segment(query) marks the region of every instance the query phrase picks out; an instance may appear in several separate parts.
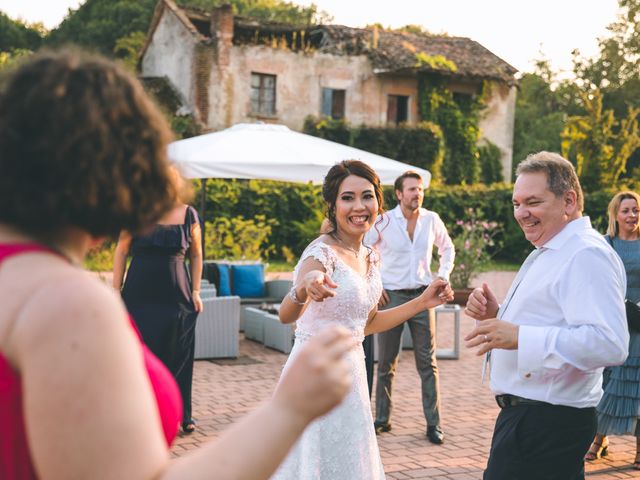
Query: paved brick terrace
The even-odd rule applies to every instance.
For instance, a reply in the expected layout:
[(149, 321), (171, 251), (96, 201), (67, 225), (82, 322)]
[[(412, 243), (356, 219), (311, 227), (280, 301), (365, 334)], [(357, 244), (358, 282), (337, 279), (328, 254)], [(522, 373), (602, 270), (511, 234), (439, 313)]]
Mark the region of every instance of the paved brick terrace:
[[(425, 438), (425, 422), (421, 410), (419, 379), (415, 369), (412, 351), (403, 351), (394, 390), (393, 430), (378, 437), (382, 457), (388, 479), (476, 480), (481, 478), (486, 461), (494, 422), (498, 409), (487, 385), (480, 382), (482, 359), (462, 347), (460, 360), (439, 360), (441, 386), (443, 427), (446, 437), (445, 444), (440, 446), (431, 445)], [(198, 421), (198, 433), (179, 438), (172, 451), (176, 457), (216, 436), (234, 421), (251, 411), (270, 395), (279, 377), (286, 355), (266, 348), (254, 342), (241, 340), (241, 358), (234, 360), (208, 361), (196, 361), (194, 376), (194, 416)], [(587, 465), (587, 478), (595, 480), (640, 478), (640, 473), (631, 468), (635, 450), (635, 439), (631, 437), (611, 437), (610, 455), (605, 459)], [(500, 298), (504, 295), (515, 273), (511, 272), (495, 272), (483, 275), (478, 281), (487, 281)], [(438, 325), (439, 346), (446, 347), (451, 344), (452, 330), (450, 325)], [(462, 316), (462, 335), (474, 328), (473, 319)]]

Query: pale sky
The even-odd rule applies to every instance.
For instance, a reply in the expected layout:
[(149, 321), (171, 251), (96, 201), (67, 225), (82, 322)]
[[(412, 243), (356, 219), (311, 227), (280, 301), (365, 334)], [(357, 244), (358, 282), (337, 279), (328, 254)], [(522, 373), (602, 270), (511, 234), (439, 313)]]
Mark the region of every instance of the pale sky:
[[(377, 22), (386, 26), (397, 27), (409, 24), (419, 24), (432, 33), (441, 33), (472, 38), (524, 73), (533, 69), (532, 60), (540, 57), (540, 50), (550, 59), (554, 70), (571, 71), (571, 51), (577, 47), (583, 55), (590, 56), (597, 54), (597, 39), (607, 34), (606, 26), (615, 21), (618, 10), (618, 0), (378, 0), (298, 0), (294, 2), (305, 5), (314, 3), (334, 17), (334, 23), (357, 27)], [(76, 8), (84, 0), (0, 0), (0, 9), (12, 18), (20, 17), (29, 22), (42, 21), (47, 28), (55, 27), (65, 16), (69, 8)]]

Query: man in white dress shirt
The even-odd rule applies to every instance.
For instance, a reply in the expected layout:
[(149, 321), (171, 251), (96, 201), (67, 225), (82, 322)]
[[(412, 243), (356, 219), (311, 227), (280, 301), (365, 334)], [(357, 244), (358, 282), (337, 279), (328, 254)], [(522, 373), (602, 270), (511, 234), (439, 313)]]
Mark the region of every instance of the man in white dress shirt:
[(626, 284), (625, 271), (621, 261), (601, 235), (592, 228), (588, 217), (582, 217), (583, 194), (572, 164), (555, 153), (541, 152), (530, 156), (519, 165), (513, 191), (514, 216), (527, 238), (536, 248), (521, 268), (503, 304), (499, 305), (494, 294), (486, 284), (474, 290), (467, 302), (466, 313), (480, 322), (466, 338), (468, 347), (479, 346), (478, 355), (490, 352), (491, 388), (501, 409), (495, 427), (484, 480), (558, 479), (571, 480), (584, 478), (583, 458), (596, 432), (595, 408), (602, 394), (602, 367), (623, 363), (626, 358), (629, 338), (624, 307)]
[[(447, 280), (452, 269), (455, 254), (453, 244), (441, 219), (436, 213), (421, 207), (424, 197), (424, 183), (419, 173), (408, 171), (396, 179), (394, 186), (399, 205), (383, 216), (379, 223), (369, 231), (365, 239), (366, 244), (377, 248), (381, 258), (381, 275), (384, 289), (379, 303), (380, 307), (390, 308), (404, 303), (420, 295), (433, 279), (430, 267), (434, 244), (438, 250), (440, 261), (437, 276)], [(439, 380), (435, 352), (435, 312), (431, 309), (408, 320), (413, 342), (416, 366), (421, 379), (423, 409), (427, 425), (427, 437), (433, 444), (443, 444), (444, 436), (440, 424)], [(376, 434), (391, 430), (392, 387), (398, 360), (404, 323), (379, 335), (379, 350), (376, 395), (376, 417), (375, 424)]]

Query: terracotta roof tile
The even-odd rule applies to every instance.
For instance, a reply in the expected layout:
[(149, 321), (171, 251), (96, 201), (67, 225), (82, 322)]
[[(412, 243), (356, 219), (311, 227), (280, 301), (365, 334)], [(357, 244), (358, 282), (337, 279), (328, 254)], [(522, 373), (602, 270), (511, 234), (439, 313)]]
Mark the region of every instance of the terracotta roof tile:
[[(372, 29), (359, 29), (335, 25), (316, 27), (324, 31), (326, 35), (319, 50), (327, 53), (342, 54), (367, 54), (371, 60), (375, 71), (382, 72), (391, 72), (405, 70), (437, 71), (446, 74), (495, 79), (510, 83), (515, 83), (514, 76), (516, 69), (477, 42), (465, 37), (457, 37), (415, 34), (380, 30), (376, 35)], [(447, 67), (418, 61), (418, 56), (421, 52), (429, 57), (442, 57), (455, 65), (455, 72)]]
[[(301, 47), (300, 35), (292, 37), (293, 32), (303, 32), (315, 51), (337, 55), (367, 55), (371, 61), (375, 73), (433, 71), (452, 76), (499, 80), (509, 84), (516, 84), (514, 76), (516, 69), (474, 40), (464, 37), (408, 33), (383, 30), (355, 28), (339, 25), (298, 26), (268, 22), (246, 17), (234, 16), (234, 44), (255, 42), (268, 45), (266, 38), (271, 35), (288, 35), (293, 49)], [(182, 8), (185, 16), (191, 20), (201, 35), (210, 35), (205, 29), (211, 14), (203, 10)]]

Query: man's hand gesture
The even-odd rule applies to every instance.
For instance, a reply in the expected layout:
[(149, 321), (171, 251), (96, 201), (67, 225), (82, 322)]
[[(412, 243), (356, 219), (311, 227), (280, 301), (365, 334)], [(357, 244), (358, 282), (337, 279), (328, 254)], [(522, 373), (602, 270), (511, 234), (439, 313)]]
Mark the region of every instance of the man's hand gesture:
[(482, 287), (476, 288), (473, 291), (469, 296), (465, 309), (465, 313), (472, 318), (479, 320), (484, 320), (496, 317), (499, 307), (496, 297), (486, 283), (483, 283)]

